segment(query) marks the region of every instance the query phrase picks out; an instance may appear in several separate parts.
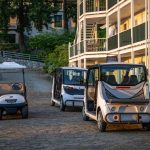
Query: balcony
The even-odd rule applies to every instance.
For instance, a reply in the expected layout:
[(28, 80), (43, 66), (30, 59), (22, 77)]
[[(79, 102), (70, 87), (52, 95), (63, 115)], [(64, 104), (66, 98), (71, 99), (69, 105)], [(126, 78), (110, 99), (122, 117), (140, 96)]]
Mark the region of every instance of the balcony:
[[(106, 40), (105, 38), (100, 38), (102, 39), (86, 39), (85, 41), (81, 41), (80, 43), (73, 45), (70, 47), (70, 57), (77, 56), (75, 55), (81, 54), (85, 52), (95, 52), (104, 51), (106, 50), (105, 46)], [(86, 49), (85, 51), (84, 42), (86, 42)]]
[(115, 5), (116, 3), (117, 5), (118, 0), (108, 0), (108, 9), (109, 9)]
[(95, 3), (94, 0), (86, 0), (86, 12), (92, 12), (101, 11), (105, 11), (106, 9), (106, 0), (97, 0)]
[(125, 46), (131, 44), (131, 29), (129, 29), (121, 33), (120, 33), (119, 37), (120, 35), (120, 46)]
[(107, 49), (105, 47), (106, 41), (105, 37), (104, 39), (87, 39), (86, 42), (86, 52), (91, 52), (104, 51)]
[(133, 43), (134, 43), (145, 40), (145, 23), (142, 24), (137, 26), (133, 28)]
[(113, 49), (118, 48), (118, 34), (117, 34), (109, 38), (108, 39), (108, 50), (112, 50)]
[[(95, 3), (94, 0), (86, 0), (85, 3), (86, 7), (85, 5), (86, 11), (85, 9), (86, 12), (85, 13), (91, 12), (104, 11), (106, 10), (106, 0), (97, 0)], [(80, 4), (80, 16), (84, 13), (83, 10), (84, 5), (83, 0)]]

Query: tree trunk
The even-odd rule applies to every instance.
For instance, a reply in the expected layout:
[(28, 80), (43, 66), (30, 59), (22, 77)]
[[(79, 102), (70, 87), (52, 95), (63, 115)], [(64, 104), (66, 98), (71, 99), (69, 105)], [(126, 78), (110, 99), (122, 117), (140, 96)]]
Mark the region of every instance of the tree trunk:
[(18, 15), (18, 26), (19, 40), (19, 46), (20, 50), (26, 49), (25, 48), (24, 33), (24, 11), (23, 0), (19, 0), (19, 4)]
[(64, 27), (68, 32), (68, 23), (67, 10), (67, 0), (64, 0), (64, 6), (63, 4), (64, 8)]

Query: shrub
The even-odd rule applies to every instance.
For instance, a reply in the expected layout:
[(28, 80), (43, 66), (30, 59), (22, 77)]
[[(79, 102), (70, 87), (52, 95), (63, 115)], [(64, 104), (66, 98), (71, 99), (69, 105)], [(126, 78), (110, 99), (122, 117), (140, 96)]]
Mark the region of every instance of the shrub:
[(0, 43), (0, 50), (6, 50), (10, 51), (8, 50), (13, 51), (17, 51), (19, 49), (19, 45), (15, 43)]
[(47, 72), (51, 74), (54, 70), (55, 68), (63, 66), (67, 66), (68, 64), (68, 48), (67, 44), (62, 44), (64, 45), (57, 46), (54, 50), (53, 52), (49, 53), (46, 59), (45, 64), (46, 64), (45, 69), (47, 69)]

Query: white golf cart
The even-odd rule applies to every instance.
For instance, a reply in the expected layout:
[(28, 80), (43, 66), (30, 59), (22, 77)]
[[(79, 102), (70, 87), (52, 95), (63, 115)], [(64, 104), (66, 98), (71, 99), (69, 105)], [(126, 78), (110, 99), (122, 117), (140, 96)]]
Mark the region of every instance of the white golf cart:
[(53, 81), (52, 93), (51, 104), (53, 106), (54, 106), (56, 102), (59, 106), (60, 104), (60, 110), (63, 111), (64, 111), (66, 106), (74, 106), (78, 107), (83, 106), (84, 92), (85, 86), (84, 84), (86, 72), (87, 70), (82, 68), (74, 67), (62, 67), (57, 69), (56, 69), (54, 74)]
[(88, 69), (86, 86), (84, 104), (82, 113), (83, 117), (83, 120), (87, 121), (90, 118), (96, 120), (98, 125), (99, 130), (102, 132), (106, 130), (107, 124), (142, 124), (144, 128), (150, 129), (150, 111), (149, 90), (147, 78), (147, 71), (144, 65), (113, 63), (111, 64), (101, 64), (93, 66)]
[(16, 114), (21, 113), (23, 119), (24, 118), (28, 118), (28, 105), (26, 97), (26, 88), (25, 84), (24, 69), (27, 67), (18, 64), (14, 62), (5, 62), (1, 64), (0, 65), (0, 119), (2, 119), (2, 116), (5, 115)]

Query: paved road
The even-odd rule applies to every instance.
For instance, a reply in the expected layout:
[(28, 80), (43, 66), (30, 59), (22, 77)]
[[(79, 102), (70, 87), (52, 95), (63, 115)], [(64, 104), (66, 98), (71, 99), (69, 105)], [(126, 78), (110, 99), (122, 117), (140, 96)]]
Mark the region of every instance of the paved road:
[(108, 132), (104, 133), (99, 133), (97, 129), (95, 121), (90, 121), (86, 122), (82, 121), (81, 113), (79, 109), (69, 109), (63, 113), (59, 111), (59, 107), (52, 107), (49, 100), (51, 87), (51, 83), (47, 75), (45, 75), (42, 73), (28, 72), (26, 76), (28, 88), (29, 112), (29, 119), (25, 120), (18, 118), (14, 117), (3, 119), (5, 120), (0, 121), (0, 150), (35, 150), (64, 150), (62, 149), (71, 150), (97, 150), (142, 150), (150, 150), (150, 132), (142, 130), (139, 125), (135, 127), (131, 126), (121, 126), (116, 130), (116, 126), (110, 126)]

